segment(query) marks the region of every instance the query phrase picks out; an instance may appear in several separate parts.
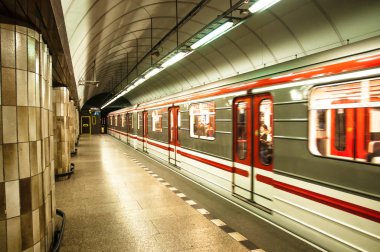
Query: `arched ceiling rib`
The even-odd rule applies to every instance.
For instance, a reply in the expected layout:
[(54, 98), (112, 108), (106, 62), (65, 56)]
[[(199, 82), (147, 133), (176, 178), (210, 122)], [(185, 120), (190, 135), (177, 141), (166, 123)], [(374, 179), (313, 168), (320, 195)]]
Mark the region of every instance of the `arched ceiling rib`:
[[(152, 99), (167, 96), (179, 91), (202, 85), (229, 77), (326, 50), (380, 35), (380, 0), (345, 0), (343, 5), (341, 0), (282, 0), (266, 11), (251, 16), (245, 22), (209, 44), (197, 50), (181, 61), (148, 80), (124, 96), (133, 104), (140, 103)], [(151, 38), (154, 45), (176, 25), (175, 0), (136, 0), (132, 1), (118, 0), (62, 0), (76, 81), (80, 78), (92, 79), (94, 60), (96, 64), (96, 77), (100, 82), (99, 87), (78, 87), (78, 93), (82, 100), (82, 104), (87, 100), (100, 93), (109, 92), (126, 77), (126, 72), (133, 68), (137, 61), (151, 50)], [(179, 29), (179, 43), (184, 42), (229, 8), (231, 0), (210, 0), (201, 10)], [(176, 35), (171, 35), (160, 47), (160, 56), (153, 59), (153, 64), (177, 47)], [(183, 1), (178, 1), (179, 21), (203, 0)], [(146, 59), (138, 68), (140, 73), (150, 67), (150, 59)], [(135, 70), (127, 79), (131, 82), (137, 75)], [(151, 18), (153, 18), (153, 27), (151, 31)], [(232, 5), (239, 1), (233, 0)], [(139, 52), (136, 58), (137, 48)]]

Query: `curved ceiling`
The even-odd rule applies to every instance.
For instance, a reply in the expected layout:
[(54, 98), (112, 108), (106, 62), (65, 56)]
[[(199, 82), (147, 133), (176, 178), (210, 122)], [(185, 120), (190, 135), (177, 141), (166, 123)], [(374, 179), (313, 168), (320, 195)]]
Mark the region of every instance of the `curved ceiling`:
[[(380, 35), (380, 0), (345, 0), (343, 5), (342, 0), (282, 0), (266, 11), (249, 16), (237, 27), (210, 43), (196, 50), (184, 59), (149, 79), (125, 96), (132, 104), (140, 103), (170, 95), (180, 91), (272, 65)], [(93, 80), (94, 64), (96, 69), (96, 79), (100, 82), (99, 87), (91, 86), (78, 86), (78, 93), (82, 104), (95, 95), (106, 92), (111, 92), (119, 84), (124, 85), (129, 83), (153, 64), (161, 59), (206, 26), (233, 5), (244, 1), (232, 0), (180, 0), (176, 1), (170, 0), (62, 0), (62, 4), (76, 81), (83, 80)], [(188, 18), (176, 32), (170, 34), (171, 30), (192, 11), (196, 9), (196, 13)], [(153, 57), (148, 53), (161, 40), (157, 48), (160, 56)], [(251, 3), (243, 3), (238, 10), (244, 10)], [(137, 60), (144, 60), (136, 67)], [(176, 19), (176, 3), (178, 15)], [(242, 11), (239, 15), (247, 15)]]

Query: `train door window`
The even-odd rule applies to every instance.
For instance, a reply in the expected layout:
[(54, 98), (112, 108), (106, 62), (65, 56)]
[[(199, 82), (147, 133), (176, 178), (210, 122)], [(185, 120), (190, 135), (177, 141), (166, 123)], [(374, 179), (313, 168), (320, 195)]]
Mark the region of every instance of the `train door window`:
[(380, 80), (377, 79), (318, 87), (313, 88), (310, 95), (309, 106), (309, 149), (313, 154), (321, 156), (332, 157), (380, 164)]
[(344, 109), (338, 109), (336, 110), (335, 121), (335, 130), (334, 135), (335, 133), (335, 139), (334, 144), (336, 149), (340, 151), (344, 151), (346, 148), (346, 114)]
[(114, 125), (113, 124), (112, 120), (112, 116), (110, 116), (109, 118), (108, 116), (110, 126)]
[(190, 109), (190, 137), (211, 140), (215, 140), (215, 103), (211, 102), (203, 103), (191, 104)]
[(130, 115), (130, 119), (131, 129), (134, 129), (134, 117), (132, 113)]
[(162, 132), (162, 110), (160, 109), (158, 110), (154, 110), (152, 113), (152, 131), (155, 132)]
[(118, 126), (118, 117), (117, 114), (115, 118), (114, 116), (115, 120), (115, 126)]
[(241, 160), (246, 159), (247, 155), (247, 130), (248, 132), (247, 125), (248, 127), (247, 120), (247, 116), (248, 118), (247, 111), (247, 102), (239, 102), (237, 106), (237, 110), (236, 117), (237, 115), (236, 121), (237, 119), (237, 143), (236, 145), (238, 157)]
[(137, 129), (140, 129), (142, 126), (142, 112), (139, 112), (137, 113), (138, 117), (137, 124)]
[(121, 127), (123, 127), (124, 129), (125, 125), (126, 117), (123, 113), (121, 116), (122, 121), (121, 122)]
[(271, 164), (272, 160), (273, 139), (273, 135), (272, 131), (273, 127), (273, 107), (271, 99), (264, 99), (260, 101), (259, 106), (259, 157), (262, 164), (267, 165)]

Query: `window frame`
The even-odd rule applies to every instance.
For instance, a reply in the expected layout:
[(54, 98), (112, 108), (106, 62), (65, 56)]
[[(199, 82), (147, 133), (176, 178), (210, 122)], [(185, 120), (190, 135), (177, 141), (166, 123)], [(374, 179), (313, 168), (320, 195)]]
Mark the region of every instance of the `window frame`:
[[(364, 133), (363, 139), (360, 139), (358, 129), (363, 129), (357, 126), (357, 125), (360, 120), (357, 116), (359, 109), (368, 109), (368, 120), (371, 120), (371, 110), (380, 110), (380, 101), (367, 102), (367, 106), (364, 106), (362, 102), (340, 103), (337, 105), (329, 107), (328, 105), (321, 108), (314, 108), (312, 105), (313, 91), (324, 88), (333, 87), (345, 86), (352, 84), (356, 84), (360, 85), (366, 82), (370, 83), (372, 81), (380, 82), (380, 77), (375, 77), (373, 78), (368, 78), (343, 82), (339, 82), (322, 85), (317, 85), (311, 86), (309, 90), (308, 101), (308, 150), (311, 155), (321, 158), (331, 159), (369, 165), (380, 165), (380, 163), (371, 162), (364, 158), (360, 157), (362, 150), (357, 147), (360, 140), (366, 141), (368, 136), (367, 135), (373, 133), (370, 128), (366, 131)], [(325, 130), (327, 142), (331, 141), (331, 134), (335, 134), (335, 132), (331, 133), (331, 124), (336, 123), (331, 121), (331, 114), (334, 109), (337, 115), (339, 109), (344, 109), (346, 114), (347, 109), (351, 109), (353, 114), (353, 123), (355, 126), (352, 130), (352, 134), (353, 142), (350, 150), (352, 154), (351, 156), (333, 155), (326, 150), (324, 154), (319, 149), (317, 141), (319, 139), (317, 130), (319, 121), (317, 117), (317, 111), (324, 111), (325, 115)], [(363, 147), (367, 149), (366, 156), (370, 154), (368, 151), (368, 144), (375, 140), (368, 140), (367, 146), (364, 142)], [(341, 100), (347, 99), (347, 97), (343, 97)], [(346, 135), (347, 133), (347, 121), (346, 123)], [(313, 135), (315, 137), (312, 141)], [(326, 149), (331, 147), (329, 145)], [(347, 147), (344, 151), (347, 151)], [(364, 116), (366, 118), (365, 113)]]
[[(159, 109), (152, 110), (152, 116), (151, 114), (152, 120), (152, 132), (158, 133), (162, 133), (163, 131), (163, 123), (162, 125), (163, 117), (163, 108)], [(155, 122), (156, 124), (157, 116), (159, 122), (160, 128), (156, 128)], [(156, 113), (157, 113), (157, 115), (153, 115)]]
[[(191, 103), (189, 106), (189, 134), (190, 138), (205, 140), (211, 141), (215, 141), (216, 137), (216, 106), (215, 101), (205, 101), (203, 102)], [(192, 117), (197, 115), (191, 114), (193, 106), (197, 105), (201, 105), (199, 104), (213, 104), (214, 112), (205, 114), (206, 115), (213, 115), (214, 119), (213, 121), (214, 127), (212, 128), (213, 132), (213, 137), (211, 137), (200, 135), (196, 135), (194, 134), (194, 130), (195, 120), (192, 119)], [(201, 114), (197, 116), (204, 116)]]

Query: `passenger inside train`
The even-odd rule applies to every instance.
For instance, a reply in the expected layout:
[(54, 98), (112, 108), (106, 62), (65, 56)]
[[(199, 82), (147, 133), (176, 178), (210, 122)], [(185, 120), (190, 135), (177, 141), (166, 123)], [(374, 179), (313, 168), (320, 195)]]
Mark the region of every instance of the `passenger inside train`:
[(270, 132), (267, 125), (265, 124), (261, 124), (260, 129), (260, 157), (261, 161), (265, 164), (270, 164), (272, 160), (272, 145), (270, 139), (270, 135), (269, 137)]

